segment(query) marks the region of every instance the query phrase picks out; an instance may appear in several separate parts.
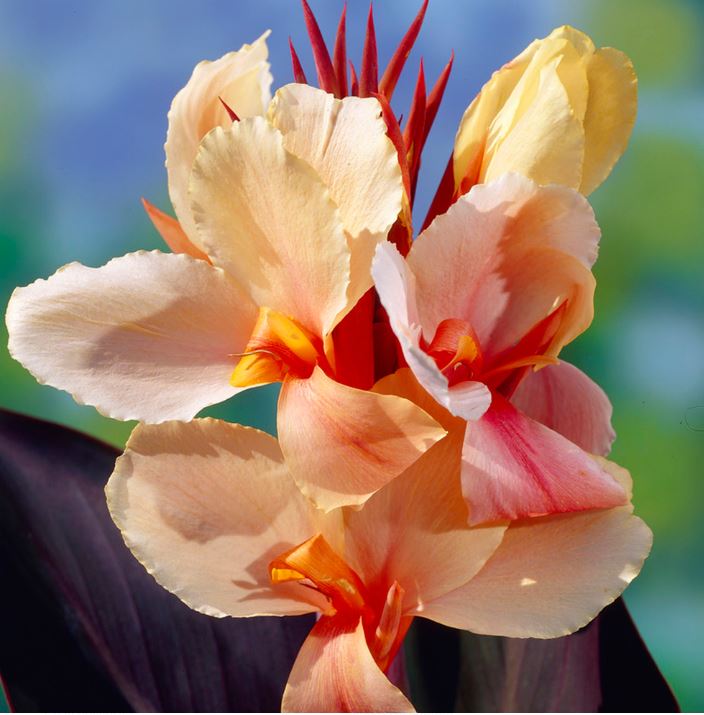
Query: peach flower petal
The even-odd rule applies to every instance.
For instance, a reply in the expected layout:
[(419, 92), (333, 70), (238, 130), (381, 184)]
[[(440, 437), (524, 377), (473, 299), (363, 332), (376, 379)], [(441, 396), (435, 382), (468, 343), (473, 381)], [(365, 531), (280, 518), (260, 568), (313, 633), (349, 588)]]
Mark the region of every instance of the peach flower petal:
[(597, 255), (600, 232), (590, 205), (579, 193), (561, 186), (542, 187), (518, 174), (508, 174), (489, 184), (476, 186), (429, 226), (414, 243), (407, 259), (408, 265), (415, 276), (415, 291), (420, 322), (426, 339), (431, 339), (439, 323), (448, 317), (466, 320), (476, 332), (486, 359), (517, 343), (533, 326), (548, 315), (563, 301), (568, 301), (562, 325), (551, 347), (552, 355), (587, 327), (592, 320), (594, 281), (590, 269)]
[(537, 371), (528, 371), (510, 401), (527, 416), (557, 432), (589, 453), (605, 456), (609, 453), (616, 435), (611, 424), (612, 406), (607, 396), (601, 388), (579, 369), (564, 361), (556, 365), (550, 365)]
[(276, 439), (257, 430), (212, 419), (200, 419), (188, 423), (172, 422), (156, 426), (139, 425), (133, 432), (106, 488), (109, 510), (131, 551), (160, 584), (194, 609), (212, 616), (292, 615), (316, 611), (326, 603), (318, 593), (297, 583), (271, 585), (268, 564), (276, 556), (320, 531), (321, 524), (309, 503), (300, 493), (286, 469)]
[(623, 505), (628, 500), (624, 490), (590, 455), (557, 433), (524, 415), (498, 394), (494, 394), (491, 407), (479, 421), (468, 423), (462, 455), (462, 489), (469, 506), (471, 524), (598, 508), (608, 508)]
[(396, 580), (405, 591), (404, 614), (410, 609), (422, 611), (423, 604), (466, 583), (480, 570), (501, 542), (506, 527), (502, 524), (473, 528), (467, 527), (467, 508), (460, 489), (460, 466), (463, 432), (455, 432), (431, 448), (402, 475), (371, 497), (362, 510), (346, 514), (346, 558), (368, 586), (378, 592), (385, 593)]
[(606, 606), (618, 597), (639, 572), (652, 544), (652, 533), (640, 519), (632, 515), (630, 506), (523, 520), (511, 525), (498, 549), (477, 576), (465, 585), (426, 605), (421, 615), (453, 627), (470, 630), (476, 633), (513, 637), (552, 638), (570, 634), (587, 624)]
[(378, 101), (373, 98), (346, 97), (340, 100), (319, 89), (301, 84), (289, 84), (277, 91), (269, 109), (270, 122), (282, 132), (286, 149), (309, 163), (328, 187), (331, 197), (339, 208), (342, 222), (348, 235), (352, 252), (352, 279), (348, 293), (351, 306), (371, 286), (370, 265), (376, 245), (385, 238), (401, 211), (403, 195), (401, 172), (395, 147), (387, 135), (387, 130)]
[(282, 700), (282, 712), (415, 712), (414, 708), (400, 690), (389, 681), (376, 664), (368, 648), (361, 619), (324, 616), (318, 621), (305, 641), (293, 666)]
[(421, 385), (446, 409), (452, 414), (467, 419), (478, 419), (489, 406), (491, 398), (490, 392), (484, 384), (472, 380), (450, 387), (448, 381), (431, 358), (420, 347), (421, 331), (416, 300), (416, 279), (406, 262), (391, 243), (383, 243), (378, 246), (372, 266), (372, 275), (382, 304), (387, 312), (391, 326), (401, 346), (405, 359)]
[(254, 302), (293, 318), (309, 330), (322, 337), (331, 331), (347, 304), (346, 296), (350, 273), (350, 253), (338, 211), (321, 179), (308, 164), (284, 149), (282, 134), (260, 117), (234, 123), (227, 131), (217, 127), (203, 140), (191, 178), (192, 207), (199, 232), (198, 242), (215, 263), (235, 277), (249, 292)]
[(242, 118), (264, 114), (269, 103), (272, 78), (269, 70), (267, 41), (268, 31), (251, 44), (244, 44), (238, 51), (230, 52), (215, 61), (202, 61), (195, 68), (189, 81), (175, 96), (168, 115), (168, 128), (165, 148), (170, 198), (177, 216), (187, 236), (192, 240), (196, 240), (196, 231), (191, 212), (188, 194), (188, 181), (201, 139), (215, 126), (228, 127), (232, 122), (220, 100), (221, 98)]
[(445, 431), (426, 413), (411, 402), (399, 397), (378, 394), (346, 386), (329, 378), (320, 368), (316, 368), (308, 380), (288, 378), (282, 388), (278, 409), (278, 430), (280, 443), (288, 466), (300, 488), (318, 507), (327, 511), (344, 505), (361, 505), (375, 492), (403, 472), (431, 446), (445, 435)]
[(96, 269), (75, 263), (65, 266), (49, 278), (15, 290), (7, 311), (10, 353), (41, 382), (70, 392), (78, 403), (94, 405), (102, 413), (116, 419), (158, 422), (173, 419), (190, 420), (200, 409), (224, 400), (239, 391), (228, 383), (237, 360), (233, 355), (243, 350), (256, 319), (256, 309), (244, 292), (221, 270), (187, 255), (166, 254), (154, 251), (129, 254)]

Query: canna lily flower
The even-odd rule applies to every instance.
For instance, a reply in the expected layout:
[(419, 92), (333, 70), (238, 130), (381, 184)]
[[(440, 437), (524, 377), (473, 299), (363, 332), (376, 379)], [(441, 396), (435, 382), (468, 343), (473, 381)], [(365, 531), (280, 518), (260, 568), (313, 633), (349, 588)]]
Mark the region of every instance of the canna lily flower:
[(587, 35), (568, 25), (554, 30), (548, 37), (532, 42), (522, 53), (494, 73), (465, 112), (458, 129), (452, 156), (429, 218), (445, 211), (452, 201), (478, 183), (489, 182), (507, 172), (519, 173), (541, 184), (562, 184), (588, 195), (604, 181), (625, 149), (635, 121), (637, 106), (637, 78), (631, 61), (624, 53), (612, 48), (597, 48)]
[[(479, 633), (544, 638), (566, 635), (586, 624), (636, 576), (651, 545), (651, 533), (628, 506), (479, 527), (468, 526), (458, 478), (459, 452), (456, 437), (448, 437), (430, 449), (402, 476), (379, 490), (361, 510), (345, 508), (323, 513), (305, 499), (290, 476), (275, 439), (256, 430), (209, 419), (136, 427), (106, 487), (109, 509), (129, 548), (158, 582), (196, 610), (217, 617), (281, 616), (316, 613), (320, 616), (298, 654), (282, 698), (283, 711), (413, 711), (409, 700), (384, 675), (416, 615)], [(629, 474), (604, 460), (602, 465), (630, 492)]]
[[(202, 140), (190, 174), (188, 210), (182, 209), (184, 165), (190, 162), (192, 143), (179, 154), (177, 118), (191, 106), (186, 97), (199, 93), (193, 88), (175, 99), (167, 147), (172, 195), (184, 227), (193, 224), (188, 246), (182, 253), (139, 252), (120, 257), (95, 270), (73, 262), (50, 278), (16, 290), (7, 309), (10, 351), (39, 381), (70, 392), (78, 402), (92, 405), (109, 417), (155, 423), (193, 418), (198, 411), (252, 386), (283, 381), (278, 413), (280, 440), (290, 468), (306, 493), (323, 508), (362, 503), (379, 487), (405, 470), (425, 449), (446, 433), (411, 401), (352, 388), (336, 380), (336, 356), (330, 334), (372, 284), (370, 265), (376, 245), (385, 240), (402, 207), (403, 185), (397, 156), (376, 98), (337, 98), (306, 85), (287, 85), (277, 92), (265, 114), (216, 126)], [(193, 75), (205, 83), (212, 65)], [(252, 74), (255, 80), (263, 72), (260, 60)]]
[(588, 202), (574, 190), (558, 186), (541, 187), (527, 178), (511, 173), (491, 183), (474, 187), (418, 237), (405, 261), (391, 245), (379, 246), (373, 268), (376, 287), (406, 361), (419, 383), (449, 415), (441, 423), (464, 434), (461, 477), (471, 524), (598, 508), (610, 508), (626, 503), (625, 491), (592, 454), (607, 455), (613, 438), (610, 404), (602, 391), (577, 368), (557, 361), (560, 349), (587, 328), (592, 318), (595, 281), (590, 269), (597, 256), (600, 233)]

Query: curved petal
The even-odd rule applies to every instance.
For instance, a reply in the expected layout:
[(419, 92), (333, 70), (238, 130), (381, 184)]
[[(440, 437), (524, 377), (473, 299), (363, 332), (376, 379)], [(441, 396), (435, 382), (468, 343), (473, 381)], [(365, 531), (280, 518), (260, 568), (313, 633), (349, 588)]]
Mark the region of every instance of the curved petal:
[(191, 419), (200, 409), (226, 399), (239, 391), (228, 383), (236, 361), (232, 355), (243, 351), (257, 316), (255, 307), (237, 285), (221, 270), (191, 256), (152, 252), (138, 252), (118, 258), (95, 270), (73, 262), (50, 277), (14, 291), (6, 316), (11, 354), (41, 382), (70, 392), (78, 403), (93, 405), (104, 414), (117, 419), (159, 422), (171, 419)]
[(510, 131), (491, 154), (483, 174), (484, 181), (490, 181), (508, 172), (517, 172), (542, 184), (559, 184), (577, 189), (581, 182), (584, 151), (584, 134), (581, 122), (573, 110), (571, 99), (559, 73), (562, 58), (558, 58), (541, 68), (539, 76), (539, 85), (532, 103), (525, 110)]
[(559, 515), (516, 522), (509, 527), (500, 546), (478, 575), (464, 586), (428, 604), (423, 615), (444, 624), (478, 633), (513, 637), (552, 638), (569, 634), (589, 623), (602, 609), (618, 597), (639, 572), (652, 544), (652, 532), (640, 519), (632, 515), (629, 506), (620, 508)]
[(352, 278), (348, 292), (351, 306), (371, 286), (370, 265), (376, 245), (385, 238), (401, 211), (403, 194), (401, 172), (395, 147), (388, 137), (379, 102), (373, 98), (346, 97), (341, 100), (319, 89), (301, 84), (289, 84), (277, 91), (269, 110), (270, 121), (282, 132), (286, 149), (309, 163), (322, 178), (339, 209), (342, 222), (349, 237), (352, 254)]
[(499, 545), (506, 527), (499, 525), (471, 528), (467, 526), (467, 508), (460, 489), (460, 463), (463, 433), (456, 430), (427, 451), (401, 476), (373, 495), (361, 510), (346, 514), (346, 558), (370, 589), (384, 595), (395, 580), (405, 589), (403, 612), (414, 611), (422, 615), (424, 604), (464, 584), (476, 574)]
[(316, 624), (301, 648), (290, 675), (282, 700), (282, 712), (415, 712), (410, 702), (386, 677), (375, 663), (366, 642), (363, 625), (360, 619), (324, 616)]
[(248, 291), (255, 302), (295, 319), (311, 331), (323, 336), (330, 332), (347, 304), (346, 293), (349, 282), (350, 254), (338, 211), (322, 181), (309, 165), (283, 148), (283, 136), (261, 117), (236, 122), (228, 131), (216, 128), (203, 140), (191, 177), (192, 206), (199, 233), (198, 241), (214, 262), (236, 278)]
[(456, 188), (463, 184), (468, 188), (481, 181), (480, 172), (483, 163), (489, 129), (494, 118), (509, 98), (538, 48), (540, 41), (536, 40), (518, 56), (493, 73), (490, 79), (483, 87), (464, 113), (456, 135), (453, 153), (453, 163)]
[(157, 426), (137, 425), (106, 487), (109, 510), (130, 549), (157, 581), (194, 609), (213, 616), (293, 615), (319, 610), (318, 593), (297, 583), (271, 585), (268, 567), (270, 560), (320, 531), (314, 511), (288, 474), (275, 438), (257, 430), (212, 419), (201, 419), (188, 423), (172, 422)]
[(420, 321), (425, 336), (433, 336), (440, 321), (451, 317), (466, 320), (476, 332), (486, 360), (517, 343), (533, 326), (548, 315), (563, 301), (567, 301), (566, 311), (551, 349), (553, 354), (587, 327), (592, 319), (594, 280), (590, 269), (597, 255), (600, 232), (589, 203), (577, 192), (561, 186), (542, 187), (518, 174), (508, 174), (489, 184), (476, 186), (429, 226), (414, 243), (406, 261), (415, 276), (415, 291)]
[[(406, 361), (421, 385), (445, 408), (454, 415), (469, 420), (478, 419), (488, 407), (492, 397), (486, 386), (479, 382), (469, 381), (450, 387), (448, 381), (434, 362), (420, 347), (421, 330), (416, 299), (416, 280), (407, 263), (391, 243), (383, 243), (378, 246), (372, 266), (372, 275), (382, 304), (387, 312), (391, 326), (401, 346)], [(417, 269), (420, 273), (424, 266), (418, 265)]]
[(557, 365), (549, 365), (537, 371), (528, 372), (510, 400), (522, 413), (557, 432), (589, 453), (605, 456), (609, 453), (616, 435), (611, 424), (612, 406), (607, 396), (599, 386), (580, 370), (569, 363), (562, 362)]
[(245, 44), (237, 51), (228, 53), (217, 60), (200, 62), (195, 68), (189, 81), (175, 96), (168, 114), (168, 127), (165, 148), (170, 198), (177, 216), (186, 234), (191, 240), (195, 240), (196, 234), (188, 194), (188, 181), (201, 139), (215, 126), (228, 127), (232, 122), (222, 104), (220, 98), (242, 118), (264, 114), (269, 103), (272, 78), (267, 60), (268, 50), (266, 43), (268, 31), (251, 44)]
[(406, 470), (427, 449), (445, 435), (445, 431), (426, 413), (408, 400), (390, 395), (382, 395), (346, 386), (327, 377), (320, 368), (316, 368), (308, 380), (286, 379), (280, 395), (277, 421), (280, 444), (288, 466), (300, 488), (318, 507), (327, 511), (343, 505), (361, 505), (376, 491)]
[(612, 48), (603, 48), (596, 51), (589, 59), (587, 66), (589, 85), (589, 100), (584, 121), (585, 143), (584, 165), (580, 191), (588, 195), (603, 182), (625, 150), (635, 122), (637, 107), (637, 78), (631, 61), (625, 54)]
[(462, 488), (470, 510), (470, 524), (598, 508), (608, 508), (623, 505), (628, 500), (624, 489), (596, 460), (567, 439), (521, 413), (500, 395), (494, 394), (491, 407), (480, 420), (468, 424), (462, 454)]

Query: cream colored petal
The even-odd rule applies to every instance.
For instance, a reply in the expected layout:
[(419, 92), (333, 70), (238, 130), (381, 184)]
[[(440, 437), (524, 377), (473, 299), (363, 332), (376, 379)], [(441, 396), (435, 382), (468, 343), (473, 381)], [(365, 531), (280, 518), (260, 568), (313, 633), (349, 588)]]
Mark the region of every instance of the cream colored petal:
[(183, 230), (178, 220), (161, 211), (147, 200), (142, 200), (145, 209), (154, 226), (157, 230), (168, 247), (175, 253), (184, 253), (196, 258), (210, 262), (208, 256), (195, 246), (190, 240)]
[(360, 575), (367, 586), (378, 593), (385, 593), (396, 580), (404, 590), (404, 613), (423, 613), (424, 604), (466, 583), (480, 570), (501, 542), (506, 526), (497, 524), (476, 528), (467, 527), (467, 511), (460, 488), (460, 460), (462, 445), (462, 432), (456, 431), (431, 448), (401, 476), (376, 493), (361, 510), (347, 513), (346, 560)]
[(334, 617), (322, 617), (314, 627), (304, 643), (293, 666), (282, 700), (281, 712), (415, 712), (411, 704), (396, 686), (389, 681), (376, 664), (366, 643), (364, 628), (361, 619)]
[(618, 597), (639, 572), (652, 544), (652, 532), (640, 519), (632, 515), (630, 506), (594, 511), (524, 520), (511, 525), (498, 549), (477, 576), (464, 586), (428, 604), (423, 616), (444, 624), (478, 633), (514, 637), (552, 638), (569, 634), (589, 623), (604, 607)]
[(220, 97), (242, 118), (264, 114), (270, 99), (270, 88), (272, 81), (268, 63), (267, 32), (250, 45), (245, 43), (238, 51), (228, 53), (215, 61), (203, 61), (196, 66), (190, 79), (174, 98), (168, 116), (168, 128), (165, 148), (170, 198), (180, 223), (189, 238), (195, 241), (195, 227), (191, 213), (188, 195), (188, 181), (201, 139), (215, 126), (229, 127), (231, 121), (221, 102)]
[(470, 186), (480, 181), (479, 173), (482, 166), (489, 129), (494, 118), (509, 98), (538, 48), (540, 42), (536, 40), (520, 55), (493, 73), (491, 78), (483, 87), (464, 113), (456, 135), (453, 153), (453, 163), (456, 188), (464, 179)]
[(200, 409), (226, 399), (237, 392), (228, 382), (237, 360), (233, 354), (243, 351), (257, 316), (255, 307), (241, 289), (221, 270), (184, 254), (164, 254), (156, 251), (128, 254), (96, 269), (75, 263), (65, 266), (49, 278), (15, 290), (7, 311), (10, 353), (40, 381), (71, 393), (78, 403), (94, 405), (102, 413), (117, 419), (157, 422), (173, 419), (190, 420)]
[(577, 192), (561, 186), (540, 187), (536, 183), (516, 174), (510, 174), (486, 185), (476, 186), (429, 226), (414, 243), (406, 261), (415, 277), (415, 292), (420, 322), (426, 339), (432, 339), (439, 322), (450, 317), (468, 321), (478, 336), (486, 358), (514, 344), (564, 300), (570, 300), (553, 348), (555, 352), (589, 325), (593, 312), (594, 278), (589, 270), (597, 255), (600, 232), (589, 203)]
[(400, 397), (378, 394), (345, 386), (328, 377), (317, 367), (309, 379), (288, 379), (282, 388), (278, 410), (278, 429), (280, 444), (290, 470), (302, 491), (319, 507), (327, 511), (343, 505), (361, 505), (376, 491), (403, 472), (431, 446), (445, 435), (445, 431), (426, 413), (411, 402)]
[[(486, 386), (479, 382), (467, 381), (450, 387), (447, 379), (438, 368), (433, 360), (420, 347), (421, 332), (416, 301), (415, 277), (407, 264), (392, 244), (384, 242), (378, 246), (372, 266), (372, 274), (381, 302), (388, 314), (391, 326), (401, 346), (405, 359), (419, 382), (439, 403), (453, 415), (469, 420), (479, 418), (490, 404), (491, 396)], [(427, 334), (432, 337), (434, 331)]]
[(581, 31), (568, 25), (564, 25), (554, 29), (546, 39), (563, 39), (568, 41), (576, 50), (582, 56), (588, 56), (595, 52), (595, 46), (590, 37)]
[(562, 435), (588, 452), (604, 456), (609, 454), (615, 435), (611, 422), (612, 406), (607, 396), (599, 386), (580, 370), (564, 361), (556, 365), (549, 365), (537, 371), (531, 370), (522, 381), (510, 401), (523, 413)]
[(375, 246), (385, 238), (401, 211), (403, 192), (401, 173), (396, 150), (388, 136), (378, 100), (371, 98), (346, 97), (340, 100), (320, 89), (300, 84), (289, 84), (277, 91), (269, 110), (270, 121), (284, 134), (284, 147), (312, 166), (327, 186), (333, 200), (339, 208), (342, 222), (348, 235), (352, 252), (353, 275), (349, 290), (350, 304), (354, 303), (372, 284), (369, 270)]
[(216, 127), (203, 141), (191, 177), (192, 206), (199, 233), (198, 241), (214, 262), (235, 277), (248, 291), (255, 302), (295, 319), (309, 330), (323, 337), (330, 332), (347, 304), (346, 294), (349, 282), (350, 254), (338, 211), (322, 181), (310, 166), (284, 148), (282, 134), (261, 117), (236, 122), (228, 131)]
[(133, 554), (165, 589), (169, 590), (194, 609), (212, 616), (294, 615), (318, 610), (324, 603), (318, 593), (297, 583), (271, 585), (268, 566), (275, 557), (314, 535), (320, 528), (314, 510), (299, 491), (288, 473), (275, 438), (257, 430), (212, 419), (201, 419), (188, 423), (172, 422), (157, 426), (139, 425), (133, 432), (106, 488), (109, 511)]
[(508, 172), (517, 172), (541, 184), (559, 184), (576, 189), (580, 186), (584, 153), (584, 136), (581, 122), (573, 110), (570, 97), (560, 77), (559, 68), (562, 58), (558, 58), (541, 69), (538, 88), (532, 103), (522, 112), (509, 133), (501, 135), (500, 144), (496, 139), (491, 147), (491, 130), (489, 139), (491, 151), (485, 155), (485, 167), (482, 171), (484, 181), (488, 182)]
[(590, 193), (603, 182), (625, 150), (636, 119), (637, 107), (637, 79), (631, 60), (620, 51), (610, 48), (602, 48), (591, 56), (587, 65), (587, 74), (589, 82), (589, 100), (586, 115), (584, 119), (585, 147), (584, 165), (580, 191), (586, 195)]

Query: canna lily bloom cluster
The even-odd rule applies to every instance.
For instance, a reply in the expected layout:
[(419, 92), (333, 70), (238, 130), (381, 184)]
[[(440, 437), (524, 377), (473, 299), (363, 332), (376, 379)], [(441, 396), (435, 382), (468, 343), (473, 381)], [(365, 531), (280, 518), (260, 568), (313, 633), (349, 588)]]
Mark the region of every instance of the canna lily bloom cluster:
[[(629, 60), (615, 49), (596, 49), (589, 38), (572, 28), (559, 28), (493, 75), (463, 116), (445, 176), (415, 241), (413, 207), (422, 151), (447, 84), (451, 60), (428, 93), (422, 63), (403, 129), (390, 101), (427, 9), (426, 1), (379, 78), (372, 12), (358, 74), (346, 57), (344, 9), (331, 55), (309, 6), (302, 3), (320, 87), (308, 84), (300, 59), (291, 45), (294, 81), (272, 94), (266, 35), (213, 62), (201, 62), (171, 105), (165, 152), (173, 218), (145, 201), (146, 210), (170, 250), (131, 253), (96, 269), (70, 263), (49, 278), (15, 290), (7, 311), (10, 351), (39, 381), (64, 390), (112, 418), (140, 420), (106, 487), (109, 509), (128, 546), (156, 580), (193, 608), (215, 617), (319, 615), (292, 668), (282, 701), (283, 711), (413, 711), (407, 696), (386, 675), (414, 618), (421, 617), (477, 633), (550, 639), (575, 632), (618, 596), (638, 573), (651, 547), (651, 531), (633, 514), (631, 476), (606, 458), (613, 440), (610, 403), (601, 389), (577, 368), (559, 360), (560, 349), (588, 328), (593, 316), (594, 276), (600, 232), (585, 195), (605, 179), (626, 145), (635, 116), (635, 76)], [(282, 383), (277, 412), (278, 440), (257, 430), (195, 415), (240, 391), (269, 383)]]

